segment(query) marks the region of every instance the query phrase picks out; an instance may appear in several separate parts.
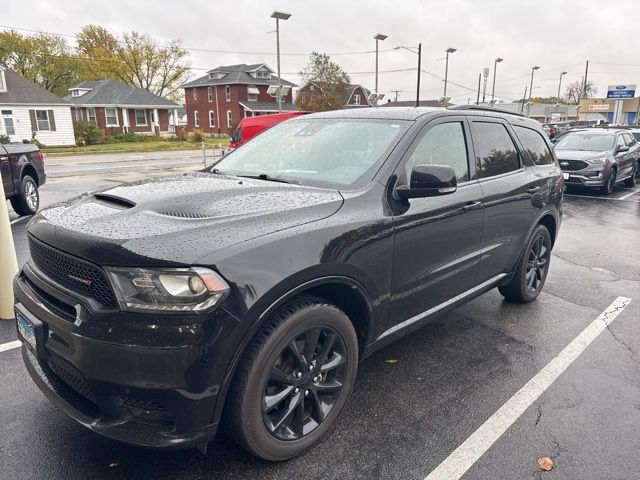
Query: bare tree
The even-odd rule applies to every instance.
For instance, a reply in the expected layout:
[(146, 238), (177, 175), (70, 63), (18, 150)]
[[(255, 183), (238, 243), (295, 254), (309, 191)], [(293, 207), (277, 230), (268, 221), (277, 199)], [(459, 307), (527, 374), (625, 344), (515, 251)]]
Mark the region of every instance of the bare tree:
[(571, 103), (576, 104), (583, 98), (593, 98), (597, 93), (597, 89), (592, 81), (587, 81), (586, 90), (586, 96), (585, 93), (585, 89), (584, 80), (583, 79), (572, 82), (568, 85), (565, 90), (565, 96), (567, 103)]

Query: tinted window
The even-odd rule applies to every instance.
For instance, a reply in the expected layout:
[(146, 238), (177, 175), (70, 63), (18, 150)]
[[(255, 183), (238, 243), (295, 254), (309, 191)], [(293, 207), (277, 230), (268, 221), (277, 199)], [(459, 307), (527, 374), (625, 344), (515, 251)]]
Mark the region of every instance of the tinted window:
[(636, 140), (635, 139), (631, 134), (625, 133), (624, 135), (626, 142), (627, 145), (629, 146), (633, 146), (636, 144)]
[(514, 129), (524, 148), (533, 162), (537, 165), (545, 165), (554, 163), (553, 156), (542, 136), (536, 131), (525, 127), (513, 126)]
[(512, 140), (505, 126), (499, 123), (479, 122), (473, 122), (473, 134), (478, 166), (478, 173), (481, 178), (503, 174), (519, 169), (519, 164), (517, 152)]
[(409, 178), (414, 165), (425, 164), (452, 166), (455, 171), (458, 183), (469, 180), (469, 171), (466, 142), (463, 126), (461, 122), (452, 122), (439, 124), (430, 129), (424, 136), (411, 155), (405, 167), (407, 176)]

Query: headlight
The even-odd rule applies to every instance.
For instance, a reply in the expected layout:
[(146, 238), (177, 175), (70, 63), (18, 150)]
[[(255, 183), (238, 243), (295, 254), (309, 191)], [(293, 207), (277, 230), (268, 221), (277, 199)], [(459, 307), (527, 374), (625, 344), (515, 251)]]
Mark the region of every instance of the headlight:
[(603, 164), (607, 164), (609, 162), (609, 158), (605, 156), (606, 157), (602, 157), (599, 159)]
[(223, 299), (229, 291), (229, 285), (216, 273), (212, 270), (200, 267), (168, 269), (144, 268), (106, 268), (113, 285), (121, 309), (131, 311), (175, 311), (184, 312), (201, 311), (210, 308)]

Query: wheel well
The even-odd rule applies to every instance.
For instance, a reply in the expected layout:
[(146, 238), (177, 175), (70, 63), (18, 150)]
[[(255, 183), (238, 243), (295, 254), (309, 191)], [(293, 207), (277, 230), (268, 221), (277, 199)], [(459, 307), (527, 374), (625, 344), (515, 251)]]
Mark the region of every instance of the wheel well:
[(327, 283), (311, 287), (298, 295), (311, 294), (336, 305), (346, 314), (353, 324), (358, 338), (359, 347), (361, 354), (365, 345), (370, 327), (371, 314), (369, 305), (363, 293), (351, 286), (343, 283)]
[(21, 175), (21, 180), (27, 175), (31, 176), (38, 187), (39, 185), (37, 172), (33, 166), (28, 164), (23, 169)]
[(552, 245), (554, 245), (557, 231), (556, 221), (552, 215), (545, 215), (540, 219), (538, 223), (546, 227), (550, 234), (551, 238)]

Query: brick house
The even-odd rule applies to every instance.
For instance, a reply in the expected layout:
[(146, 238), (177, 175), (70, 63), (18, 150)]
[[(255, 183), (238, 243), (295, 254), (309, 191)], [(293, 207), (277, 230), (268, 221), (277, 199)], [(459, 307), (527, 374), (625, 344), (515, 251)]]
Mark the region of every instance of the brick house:
[[(198, 129), (207, 134), (230, 134), (241, 119), (248, 116), (255, 116), (279, 112), (276, 98), (268, 93), (269, 86), (278, 86), (278, 79), (273, 70), (264, 64), (222, 66), (211, 70), (204, 76), (182, 85), (185, 92), (185, 104), (187, 112), (187, 131)], [(289, 87), (288, 92), (282, 97), (282, 111), (292, 111), (297, 110), (292, 100), (292, 88), (297, 85), (285, 80), (281, 80), (282, 86)]]
[(110, 79), (94, 81), (85, 81), (70, 88), (70, 94), (63, 99), (72, 104), (72, 115), (74, 123), (83, 120), (93, 121), (104, 131), (105, 135), (130, 132), (145, 135), (173, 136), (178, 122), (178, 110), (182, 107), (174, 102), (153, 94), (141, 88), (132, 87)]

